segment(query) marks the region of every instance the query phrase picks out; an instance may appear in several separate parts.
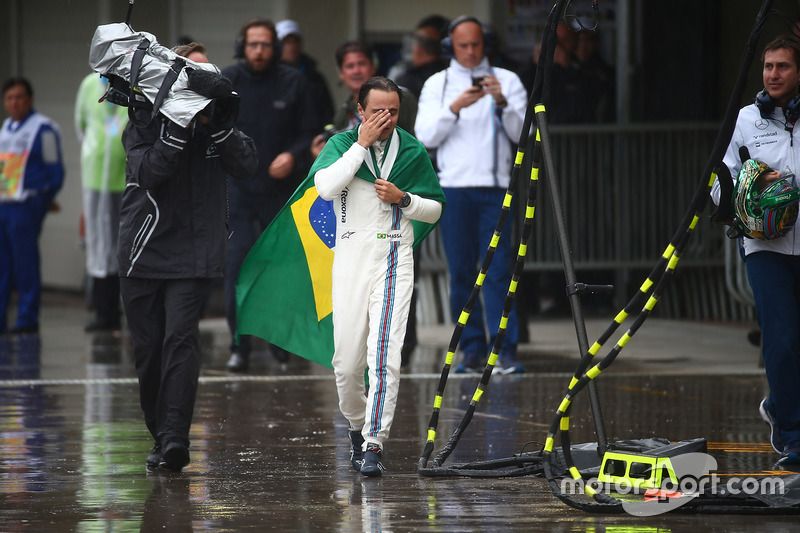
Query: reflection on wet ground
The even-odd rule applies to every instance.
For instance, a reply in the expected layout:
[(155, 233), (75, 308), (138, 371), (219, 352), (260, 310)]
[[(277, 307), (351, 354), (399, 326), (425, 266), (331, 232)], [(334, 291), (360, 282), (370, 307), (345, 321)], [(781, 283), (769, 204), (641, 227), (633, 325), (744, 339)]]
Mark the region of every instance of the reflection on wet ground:
[[(264, 349), (256, 354), (253, 374), (241, 378), (224, 373), (225, 352), (215, 348), (215, 338), (206, 336), (206, 358), (191, 435), (192, 462), (181, 474), (145, 473), (144, 460), (152, 444), (141, 417), (127, 336), (97, 335), (85, 337), (83, 352), (43, 348), (40, 336), (0, 337), (0, 530), (5, 531), (234, 531), (251, 528), (291, 531), (454, 531), (499, 530), (580, 532), (587, 531), (791, 531), (798, 524), (794, 517), (708, 516), (663, 515), (645, 519), (626, 515), (591, 515), (569, 508), (554, 498), (544, 478), (528, 477), (499, 479), (421, 478), (416, 471), (437, 386), (441, 353), (422, 347), (403, 377), (396, 418), (385, 454), (387, 476), (368, 480), (353, 472), (349, 464), (345, 421), (338, 412), (335, 388), (330, 371), (296, 358), (282, 368)], [(615, 440), (662, 436), (674, 441), (705, 436), (722, 474), (771, 470), (774, 458), (756, 409), (766, 387), (763, 375), (678, 375), (631, 372), (622, 364), (619, 372), (603, 376), (599, 388), (607, 432)], [(524, 375), (494, 377), (471, 423), (448, 462), (453, 464), (504, 457), (539, 447), (568, 382), (571, 361), (556, 357), (524, 360), (531, 372)], [(451, 376), (442, 407), (437, 446), (443, 445), (460, 420), (479, 378)], [(572, 408), (571, 433), (574, 442), (593, 441), (593, 425), (582, 395)]]

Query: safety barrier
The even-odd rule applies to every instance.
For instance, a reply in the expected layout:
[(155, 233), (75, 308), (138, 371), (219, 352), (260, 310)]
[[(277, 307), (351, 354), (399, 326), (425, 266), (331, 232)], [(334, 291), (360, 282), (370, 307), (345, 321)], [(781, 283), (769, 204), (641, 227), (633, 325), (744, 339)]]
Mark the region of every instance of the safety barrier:
[[(655, 264), (689, 204), (708, 159), (719, 125), (710, 123), (599, 125), (551, 126), (550, 133), (573, 253), (573, 260), (581, 282), (581, 274), (590, 274), (595, 280), (606, 277), (615, 287), (615, 309), (623, 305)], [(742, 266), (730, 255), (736, 244), (725, 237), (724, 228), (711, 224), (707, 216), (698, 226), (676, 272), (676, 281), (660, 305), (656, 316), (708, 320), (753, 320), (754, 315)], [(436, 231), (423, 244), (418, 285), (418, 320), (423, 324), (452, 323), (447, 298), (448, 290), (447, 265), (439, 235)], [(546, 193), (540, 188), (534, 221), (534, 233), (528, 244), (526, 273), (561, 272), (562, 268), (551, 207)], [(523, 170), (516, 199), (524, 198), (529, 174)], [(516, 207), (525, 204), (515, 200)]]

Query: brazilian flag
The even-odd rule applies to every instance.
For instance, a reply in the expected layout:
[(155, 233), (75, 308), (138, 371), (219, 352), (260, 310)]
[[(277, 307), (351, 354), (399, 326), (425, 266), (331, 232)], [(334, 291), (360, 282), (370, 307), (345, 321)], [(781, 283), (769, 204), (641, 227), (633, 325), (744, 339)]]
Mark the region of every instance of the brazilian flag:
[(332, 310), (332, 282), (331, 275), (336, 224), (331, 201), (321, 199), (314, 186), (313, 177), (309, 177), (301, 185), (254, 245), (241, 267), (236, 287), (237, 299), (237, 328), (239, 334), (254, 334), (291, 352), (332, 368), (333, 341)]
[[(317, 171), (328, 167), (357, 141), (357, 129), (335, 135), (330, 139), (312, 167), (309, 175), (262, 234), (241, 266), (236, 286), (238, 333), (256, 335), (290, 352), (330, 368), (334, 350), (332, 316), (332, 270), (336, 229), (336, 222), (332, 202), (320, 198), (314, 185), (314, 177)], [(397, 127), (391, 141), (399, 147), (396, 161), (388, 179), (402, 190), (440, 201), (444, 207), (445, 200), (426, 150), (414, 137)], [(413, 221), (416, 247), (435, 225)], [(375, 178), (366, 161), (355, 175), (359, 178), (374, 182)]]

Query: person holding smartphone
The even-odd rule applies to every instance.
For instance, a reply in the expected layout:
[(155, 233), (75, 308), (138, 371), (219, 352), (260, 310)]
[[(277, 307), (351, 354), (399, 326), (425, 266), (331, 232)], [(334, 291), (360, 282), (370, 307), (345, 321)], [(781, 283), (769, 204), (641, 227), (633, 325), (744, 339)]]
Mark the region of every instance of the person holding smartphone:
[[(468, 300), (477, 276), (481, 255), (491, 241), (509, 181), (513, 162), (513, 144), (520, 138), (527, 102), (526, 92), (517, 75), (510, 71), (491, 66), (486, 56), (487, 40), (481, 23), (473, 17), (463, 16), (453, 20), (448, 29), (448, 36), (443, 42), (446, 54), (452, 57), (448, 68), (431, 76), (424, 84), (420, 98), (415, 130), (418, 139), (429, 149), (436, 149), (440, 183), (447, 198), (448, 206), (441, 223), (442, 237), (450, 272), (450, 303), (452, 316), (457, 317)], [(464, 359), (454, 372), (480, 371), (487, 357), (488, 348), (493, 345), (501, 319), (511, 276), (511, 231), (506, 229), (498, 242), (494, 258), (483, 285), (483, 305), (477, 301), (462, 334), (461, 347)], [(517, 373), (525, 370), (516, 357), (518, 330), (516, 311), (511, 310), (497, 368), (506, 373)], [(484, 327), (484, 312), (489, 334)]]

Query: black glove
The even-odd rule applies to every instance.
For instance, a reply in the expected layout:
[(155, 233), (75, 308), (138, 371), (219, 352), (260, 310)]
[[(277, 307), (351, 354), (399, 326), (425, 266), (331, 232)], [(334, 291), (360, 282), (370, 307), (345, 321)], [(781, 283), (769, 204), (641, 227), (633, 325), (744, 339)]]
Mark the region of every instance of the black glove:
[(211, 132), (229, 129), (234, 127), (238, 118), (240, 98), (237, 94), (233, 93), (223, 97), (215, 98), (200, 112), (209, 118), (208, 127)]
[(167, 124), (166, 130), (164, 136), (162, 137), (162, 141), (171, 146), (180, 150), (184, 149), (191, 139), (192, 135), (190, 130), (181, 126), (165, 117), (163, 118)]

